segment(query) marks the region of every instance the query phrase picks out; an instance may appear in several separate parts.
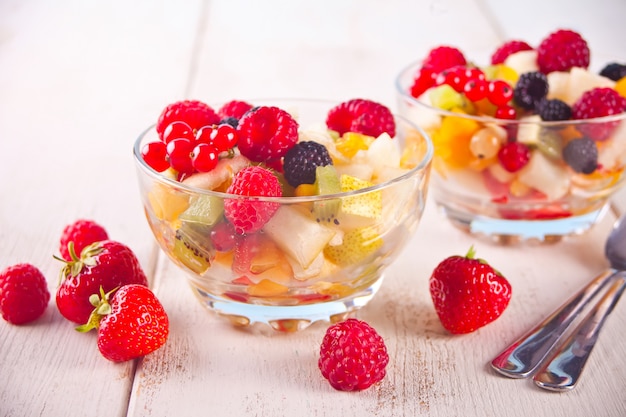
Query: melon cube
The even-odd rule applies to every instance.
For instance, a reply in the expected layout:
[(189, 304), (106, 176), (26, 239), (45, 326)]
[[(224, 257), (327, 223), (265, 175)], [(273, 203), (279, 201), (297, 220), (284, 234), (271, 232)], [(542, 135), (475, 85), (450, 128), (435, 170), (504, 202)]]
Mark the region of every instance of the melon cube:
[(283, 205), (277, 211), (273, 217), (264, 225), (263, 230), (278, 246), (284, 252), (298, 262), (301, 267), (305, 269), (309, 267), (335, 235), (336, 231), (333, 229), (315, 221), (304, 207)]

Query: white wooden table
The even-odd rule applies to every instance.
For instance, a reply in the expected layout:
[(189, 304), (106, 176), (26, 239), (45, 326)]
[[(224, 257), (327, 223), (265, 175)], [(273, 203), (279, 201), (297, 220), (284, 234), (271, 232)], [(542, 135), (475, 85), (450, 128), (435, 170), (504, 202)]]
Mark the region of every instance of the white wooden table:
[[(626, 416), (626, 303), (619, 304), (608, 321), (577, 389), (560, 395), (539, 390), (529, 381), (496, 377), (487, 364), (496, 353), (608, 265), (603, 256), (604, 239), (616, 214), (626, 210), (626, 193), (615, 199), (613, 211), (589, 234), (548, 246), (500, 247), (477, 241), (450, 226), (430, 204), (415, 237), (388, 273), (381, 292), (356, 316), (370, 322), (385, 338), (391, 358), (386, 379), (380, 385), (359, 393), (335, 392), (317, 370), (317, 353), (326, 326), (316, 325), (301, 333), (287, 335), (237, 330), (201, 308), (184, 282), (182, 274), (159, 252), (145, 220), (138, 196), (131, 146), (139, 132), (154, 121), (165, 104), (183, 98), (196, 98), (211, 102), (262, 97), (371, 98), (395, 107), (393, 78), (400, 68), (436, 44), (454, 44), (482, 62), (503, 39), (522, 38), (534, 44), (558, 26), (579, 30), (592, 46), (592, 61), (598, 67), (614, 56), (625, 60), (626, 4), (623, 0), (501, 2), (497, 0), (432, 0), (428, 1), (324, 0), (301, 2), (284, 0), (92, 1), (1, 0), (0, 11), (0, 268), (23, 261), (35, 264), (46, 274), (51, 292), (55, 291), (60, 264), (52, 258), (63, 227), (78, 218), (91, 218), (106, 226), (111, 237), (129, 245), (137, 254), (171, 318), (171, 337), (164, 348), (136, 362), (113, 364), (100, 357), (93, 334), (77, 334), (51, 302), (44, 316), (33, 324), (19, 327), (0, 321), (0, 416), (280, 416), (284, 415), (347, 416)], [(437, 263), (448, 255), (465, 253), (470, 244), (509, 278), (515, 292), (509, 308), (498, 321), (472, 334), (454, 337), (442, 331), (428, 294), (427, 279)]]

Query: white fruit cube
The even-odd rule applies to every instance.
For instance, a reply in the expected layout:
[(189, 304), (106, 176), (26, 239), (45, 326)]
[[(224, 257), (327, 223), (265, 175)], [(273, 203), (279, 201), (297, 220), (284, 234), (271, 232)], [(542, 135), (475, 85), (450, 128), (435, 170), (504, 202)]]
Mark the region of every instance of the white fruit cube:
[(529, 72), (533, 72), (538, 71), (537, 56), (537, 52), (534, 50), (528, 50), (526, 51), (519, 51), (508, 56), (504, 61), (504, 65), (513, 69), (520, 75)]
[(291, 257), (297, 261), (303, 269), (307, 269), (323, 250), (335, 235), (336, 231), (319, 223), (312, 219), (307, 210), (301, 207), (284, 205), (280, 207), (267, 224), (263, 227), (263, 231), (276, 243), (278, 247)]
[(547, 196), (550, 200), (559, 199), (568, 193), (570, 186), (570, 177), (568, 171), (562, 166), (558, 165), (550, 160), (539, 151), (534, 151), (527, 165), (522, 168), (518, 173), (518, 180), (527, 185), (534, 188)]

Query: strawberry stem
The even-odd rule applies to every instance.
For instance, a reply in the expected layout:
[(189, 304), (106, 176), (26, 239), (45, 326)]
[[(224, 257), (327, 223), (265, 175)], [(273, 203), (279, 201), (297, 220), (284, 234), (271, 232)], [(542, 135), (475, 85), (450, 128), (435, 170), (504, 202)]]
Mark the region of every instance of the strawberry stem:
[(471, 245), (465, 257), (469, 259), (474, 259), (476, 254), (476, 253), (475, 249), (473, 245)]
[(106, 294), (100, 285), (100, 295), (96, 294), (92, 294), (89, 298), (90, 303), (95, 307), (90, 316), (87, 323), (76, 327), (76, 330), (82, 333), (90, 332), (90, 330), (99, 328), (99, 324), (103, 317), (111, 313), (111, 306), (109, 300), (111, 296), (119, 287), (115, 288)]

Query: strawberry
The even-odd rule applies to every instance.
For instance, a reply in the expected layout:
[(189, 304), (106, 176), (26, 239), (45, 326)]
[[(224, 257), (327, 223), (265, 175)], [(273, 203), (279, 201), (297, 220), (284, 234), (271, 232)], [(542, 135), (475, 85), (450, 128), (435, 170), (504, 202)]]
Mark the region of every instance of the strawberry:
[(435, 309), (444, 328), (454, 334), (470, 333), (497, 319), (504, 311), (508, 305), (511, 297), (511, 286), (504, 276), (494, 269), (484, 260), (474, 258), (475, 252), (472, 246), (466, 256), (451, 256), (442, 261), (434, 270), (429, 281), (429, 287)]
[(69, 320), (82, 325), (88, 320), (93, 308), (89, 300), (90, 295), (97, 294), (101, 286), (107, 292), (126, 284), (133, 284), (148, 285), (147, 279), (136, 257), (130, 248), (123, 244), (112, 240), (106, 240), (91, 244), (84, 249), (79, 258), (70, 244), (71, 262), (56, 258), (66, 263), (61, 270), (61, 277), (62, 281), (57, 290), (56, 297), (57, 306), (62, 316)]
[(107, 359), (114, 362), (122, 362), (145, 356), (163, 346), (167, 340), (169, 333), (169, 320), (166, 312), (161, 303), (150, 289), (142, 285), (130, 284), (106, 293), (101, 287), (98, 294), (91, 295), (90, 300), (95, 308), (86, 324), (77, 328), (78, 331), (87, 332), (94, 328), (98, 329), (97, 345), (100, 352)]

